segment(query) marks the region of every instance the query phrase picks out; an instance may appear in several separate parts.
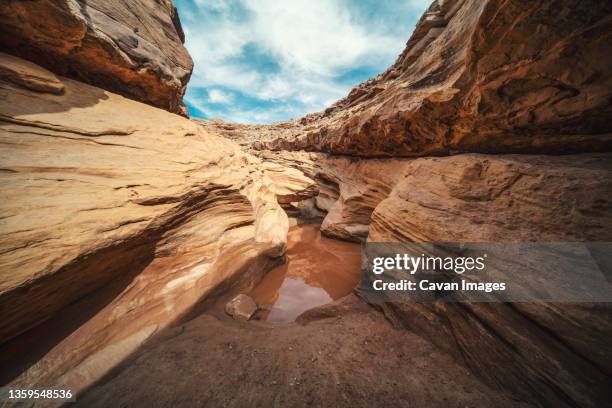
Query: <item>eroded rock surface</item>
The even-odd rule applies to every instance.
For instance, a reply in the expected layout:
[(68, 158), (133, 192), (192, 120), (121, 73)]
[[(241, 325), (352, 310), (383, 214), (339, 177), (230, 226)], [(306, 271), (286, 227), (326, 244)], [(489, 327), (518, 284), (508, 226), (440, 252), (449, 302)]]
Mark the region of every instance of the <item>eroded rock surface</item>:
[(4, 51), (37, 63), (57, 74), (73, 78), (176, 113), (187, 115), (186, 107), (182, 103), (182, 98), (193, 67), (193, 62), (183, 45), (184, 37), (176, 9), (171, 0), (139, 0), (131, 1), (115, 0), (111, 1), (99, 0), (37, 0), (25, 2), (18, 0), (7, 0), (0, 3), (0, 47)]
[(403, 53), (387, 71), (353, 89), (348, 96), (321, 113), (309, 115), (299, 120), (264, 127), (223, 125), (229, 134), (239, 131), (253, 140), (252, 146), (257, 149), (320, 151), (365, 157), (380, 156), (416, 156), (448, 154), (462, 152), (501, 153), (559, 153), (605, 151), (612, 148), (611, 106), (612, 88), (612, 5), (608, 2), (571, 0), (522, 1), (482, 0), (436, 0), (419, 22)]
[[(170, 323), (197, 315), (203, 302), (226, 290), (245, 290), (282, 259), (289, 222), (286, 212), (322, 219), (322, 231), (329, 236), (356, 241), (611, 241), (611, 153), (592, 153), (611, 150), (611, 6), (604, 1), (541, 1), (461, 0), (435, 1), (422, 18), (402, 55), (388, 71), (358, 87), (325, 112), (274, 125), (241, 125), (212, 121), (193, 122), (58, 75), (76, 77), (174, 112), (180, 112), (180, 99), (192, 65), (182, 46), (175, 10), (169, 2), (53, 2), (38, 0), (29, 4), (11, 0), (0, 5), (4, 48), (44, 64), (51, 72), (12, 57), (0, 56), (0, 181), (3, 193), (0, 246), (0, 334), (2, 367), (30, 367), (8, 374), (12, 385), (27, 388), (40, 386), (83, 390), (124, 359), (131, 363), (110, 386), (120, 393), (94, 392), (88, 395), (100, 405), (117, 396), (128, 403), (143, 396), (133, 392), (145, 380), (151, 383), (147, 362), (174, 372), (181, 355), (197, 343), (207, 352), (223, 346), (208, 328), (226, 337), (246, 334), (257, 347), (291, 362), (307, 363), (317, 353), (292, 355), (267, 346), (275, 342), (265, 327), (244, 329), (238, 321), (226, 326), (210, 316), (201, 316), (144, 350), (139, 361), (127, 357)], [(519, 404), (505, 398), (505, 391), (529, 402), (558, 406), (604, 406), (610, 399), (612, 317), (608, 304), (446, 304), (388, 303), (381, 309), (396, 326), (418, 334), (394, 331), (360, 304), (341, 305), (304, 314), (301, 324), (319, 317), (336, 317), (340, 325), (288, 326), (282, 345), (291, 346), (321, 327), (337, 335), (313, 338), (332, 358), (314, 371), (279, 371), (291, 375), (335, 375), (318, 402), (336, 404), (339, 386), (352, 401), (381, 402), (376, 394), (359, 392), (381, 374), (367, 355), (361, 377), (331, 345), (330, 340), (346, 342), (349, 355), (377, 354), (364, 343), (373, 337), (382, 342), (386, 361), (395, 369), (415, 360), (417, 370), (376, 388), (389, 403), (430, 402), (432, 396), (415, 393), (394, 398), (398, 386), (421, 391), (446, 366), (451, 374), (439, 388), (451, 389), (460, 402)], [(271, 393), (273, 384), (265, 384), (263, 393), (251, 395), (227, 377), (212, 385), (223, 391), (238, 389), (240, 402), (256, 398), (269, 406), (283, 391), (291, 403), (313, 395), (310, 388), (289, 394), (300, 382), (292, 379)], [(264, 359), (246, 359), (244, 372), (257, 374), (250, 385), (261, 384), (260, 373), (287, 369)], [(205, 363), (222, 372), (230, 361), (200, 353), (197, 365), (178, 364), (196, 378)], [(200, 404), (200, 383), (182, 382), (168, 385), (182, 390), (187, 402)], [(52, 344), (28, 361), (8, 362), (44, 337)], [(145, 397), (155, 401), (173, 398), (160, 387)], [(453, 390), (464, 386), (479, 390), (477, 398)], [(467, 153), (476, 154), (408, 159), (399, 157)], [(533, 153), (591, 153), (535, 157)], [(519, 151), (530, 155), (492, 155)], [(326, 153), (350, 154), (355, 158), (332, 156)], [(392, 354), (391, 347), (407, 354)]]
[[(311, 200), (322, 217), (322, 232), (341, 239), (382, 242), (509, 242), (610, 241), (612, 228), (612, 153), (563, 155), (559, 156), (462, 154), (448, 157), (432, 157), (412, 159), (379, 159), (353, 158), (306, 152), (253, 150), (265, 160), (300, 169), (319, 184), (319, 194)], [(608, 400), (612, 367), (612, 350), (607, 339), (612, 330), (612, 311), (607, 304), (527, 303), (511, 304), (425, 304), (396, 302), (384, 304), (383, 312), (396, 326), (418, 333), (455, 357), (493, 387), (509, 390), (521, 399), (554, 405), (600, 406)], [(230, 124), (217, 131), (220, 123), (208, 123), (206, 128), (249, 146), (249, 134), (255, 127)]]
[[(395, 185), (391, 194), (376, 207), (371, 219), (368, 240), (376, 242), (523, 242), (612, 241), (612, 154), (553, 156), (496, 156), (471, 154), (444, 158), (423, 158), (410, 161), (404, 170), (404, 178)], [(534, 303), (438, 303), (434, 304), (388, 303), (383, 305), (384, 312), (399, 326), (415, 330), (464, 361), (478, 375), (497, 387), (510, 389), (522, 398), (534, 398), (547, 405), (601, 406), (609, 397), (612, 369), (612, 347), (606, 339), (612, 331), (612, 309), (606, 304)]]
[(608, 153), (556, 156), (518, 155), (488, 155), (470, 154), (441, 158), (424, 158), (408, 161), (401, 181), (396, 184), (391, 194), (376, 207), (371, 219), (369, 241), (439, 242), (459, 242), (612, 241), (612, 155)]
[[(61, 385), (78, 391), (95, 380), (161, 328), (189, 312), (212, 294), (232, 287), (249, 289), (267, 270), (283, 260), (289, 219), (278, 203), (289, 196), (303, 199), (316, 192), (316, 184), (297, 170), (266, 162), (241, 151), (236, 144), (211, 134), (186, 119), (73, 80), (49, 75), (45, 80), (64, 87), (61, 95), (31, 89), (28, 79), (42, 71), (11, 57), (7, 69), (24, 77), (0, 82), (0, 182), (2, 191), (0, 233), (0, 340), (4, 367), (15, 367), (6, 361), (18, 357), (24, 346), (39, 339), (37, 329), (50, 340), (67, 325), (66, 338), (50, 348), (44, 357), (14, 381), (20, 386)], [(52, 334), (33, 327), (48, 319)]]

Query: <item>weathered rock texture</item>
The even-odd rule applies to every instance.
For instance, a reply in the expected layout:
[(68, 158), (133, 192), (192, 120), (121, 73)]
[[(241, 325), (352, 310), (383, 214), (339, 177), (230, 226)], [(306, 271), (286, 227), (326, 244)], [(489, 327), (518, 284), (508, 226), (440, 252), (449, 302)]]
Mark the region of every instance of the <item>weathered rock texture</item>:
[[(381, 242), (479, 242), (612, 241), (612, 153), (555, 156), (466, 154), (442, 158), (397, 159), (358, 159), (314, 153), (279, 151), (261, 151), (257, 154), (266, 160), (298, 168), (319, 183), (319, 195), (312, 200), (323, 215), (322, 231), (337, 238)], [(433, 305), (391, 303), (384, 306), (385, 314), (399, 326), (420, 333), (463, 362), (492, 386), (509, 390), (522, 399), (556, 405), (599, 406), (607, 400), (612, 376), (612, 349), (607, 339), (612, 331), (612, 311), (607, 304), (445, 304)]]
[(352, 241), (365, 241), (368, 235), (368, 230), (372, 213), (380, 202), (388, 197), (396, 183), (400, 180), (408, 161), (400, 159), (380, 159), (360, 160), (348, 157), (330, 156), (320, 153), (259, 151), (258, 155), (267, 162), (277, 163), (283, 166), (298, 169), (318, 184), (318, 192), (312, 199), (301, 201), (296, 213), (303, 218), (319, 217), (322, 223), (321, 230), (323, 234), (336, 238)]
[(248, 320), (254, 315), (257, 310), (257, 305), (253, 299), (249, 296), (244, 294), (240, 294), (228, 302), (225, 307), (225, 312), (229, 315), (237, 319), (242, 320)]
[[(322, 231), (337, 238), (378, 242), (549, 242), (576, 241), (595, 242), (612, 241), (612, 153), (564, 155), (560, 156), (464, 154), (442, 158), (395, 159), (361, 159), (329, 156), (319, 153), (276, 151), (259, 151), (259, 155), (266, 160), (298, 168), (319, 184), (319, 195), (313, 198), (314, 205), (323, 215)], [(548, 406), (602, 406), (609, 400), (612, 383), (612, 347), (608, 339), (612, 330), (612, 310), (608, 304), (527, 303), (503, 304), (425, 304), (396, 302), (383, 305), (382, 310), (395, 325), (420, 334), (451, 354), (493, 387), (508, 390), (521, 399)]]
[(254, 147), (278, 150), (311, 150), (362, 156), (411, 156), (438, 155), (461, 152), (504, 153), (558, 153), (604, 151), (612, 147), (612, 126), (609, 119), (612, 115), (612, 4), (604, 1), (558, 0), (537, 1), (467, 0), (435, 1), (418, 24), (404, 51), (387, 71), (353, 89), (348, 96), (321, 113), (268, 128)]
[[(612, 5), (602, 1), (498, 1), (454, 0), (434, 2), (418, 24), (403, 53), (389, 70), (355, 88), (349, 95), (325, 111), (290, 122), (266, 126), (251, 126), (211, 122), (202, 123), (205, 128), (238, 142), (265, 159), (301, 169), (319, 184), (319, 194), (303, 212), (320, 212), (323, 233), (343, 239), (391, 242), (471, 242), (612, 241), (612, 154), (556, 156), (468, 154), (442, 158), (365, 160), (372, 156), (430, 156), (465, 152), (488, 153), (570, 153), (612, 150), (612, 82)], [(612, 331), (612, 309), (607, 304), (426, 304), (396, 302), (383, 305), (384, 313), (399, 326), (419, 333), (456, 357), (490, 385), (509, 390), (520, 398), (549, 406), (602, 406), (611, 398), (612, 352), (608, 339)], [(321, 151), (362, 157), (353, 159), (287, 150)]]
[(612, 241), (612, 154), (590, 154), (555, 156), (519, 155), (489, 155), (467, 154), (443, 158), (424, 158), (406, 162), (401, 181), (396, 184), (391, 194), (376, 207), (371, 219), (369, 240), (382, 242), (386, 240), (412, 242), (464, 242), (603, 241)]
[(8, 0), (0, 3), (0, 50), (22, 57), (46, 67), (57, 74), (73, 78), (176, 113), (187, 114), (182, 98), (193, 67), (191, 58), (182, 44), (184, 37), (176, 9), (170, 0), (105, 1), (101, 0), (34, 0), (30, 1)]
[[(376, 207), (371, 220), (368, 240), (379, 242), (512, 242), (612, 241), (612, 154), (596, 155), (542, 156), (507, 156), (463, 155), (446, 158), (425, 158), (412, 161), (406, 166), (402, 180), (396, 184), (391, 194)], [(612, 331), (612, 309), (606, 304), (506, 303), (489, 304), (453, 303), (426, 304), (389, 303), (382, 306), (387, 315), (400, 326), (415, 330), (466, 362), (473, 371), (497, 387), (509, 389), (520, 398), (536, 399), (545, 405), (566, 406), (602, 406), (609, 400), (612, 383), (612, 346), (607, 339)]]
[[(249, 126), (210, 122), (193, 122), (55, 74), (75, 76), (176, 112), (190, 66), (179, 43), (175, 12), (169, 3), (38, 2), (31, 9), (16, 1), (2, 2), (1, 30), (7, 48), (47, 65), (56, 74), (9, 56), (0, 57), (0, 182), (4, 196), (0, 226), (0, 337), (3, 359), (13, 359), (52, 327), (64, 330), (24, 373), (9, 376), (14, 386), (84, 389), (135, 350), (161, 328), (200, 309), (202, 302), (225, 290), (249, 287), (284, 253), (288, 221), (285, 211), (323, 220), (321, 230), (328, 235), (358, 241), (612, 241), (612, 153), (610, 116), (612, 6), (602, 1), (542, 1), (462, 0), (436, 1), (421, 20), (402, 55), (388, 71), (363, 84), (325, 112), (273, 126)], [(381, 309), (393, 323), (426, 338), (492, 387), (511, 392), (520, 399), (546, 406), (602, 406), (610, 401), (612, 315), (608, 304), (448, 304), (388, 303)], [(159, 19), (141, 26), (132, 16)], [(465, 153), (445, 158), (400, 158)], [(533, 153), (580, 153), (561, 156), (537, 156)], [(326, 153), (341, 153), (360, 157), (333, 157)], [(258, 155), (243, 152), (239, 144)]]
[[(249, 289), (269, 268), (283, 260), (289, 219), (278, 203), (290, 197), (298, 201), (316, 193), (316, 184), (297, 170), (266, 162), (242, 152), (234, 143), (210, 134), (189, 120), (70, 79), (58, 77), (34, 65), (0, 53), (0, 187), (2, 191), (0, 231), (0, 339), (4, 368), (32, 341), (52, 338), (67, 324), (76, 323), (69, 335), (50, 349), (46, 355), (14, 382), (22, 387), (54, 384), (78, 390), (91, 384), (155, 332), (180, 317), (217, 292), (234, 286)], [(48, 319), (51, 330), (33, 328)], [(109, 284), (110, 289), (95, 291)]]

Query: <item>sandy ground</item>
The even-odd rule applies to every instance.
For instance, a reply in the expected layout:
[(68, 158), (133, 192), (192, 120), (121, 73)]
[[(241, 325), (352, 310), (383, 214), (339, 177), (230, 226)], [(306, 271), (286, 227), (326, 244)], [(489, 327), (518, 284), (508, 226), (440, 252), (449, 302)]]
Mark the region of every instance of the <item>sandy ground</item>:
[(300, 316), (297, 323), (281, 324), (235, 321), (214, 308), (181, 326), (166, 331), (137, 352), (78, 400), (77, 407), (173, 407), (177, 406), (272, 407), (320, 406), (381, 407), (501, 407), (528, 406), (506, 394), (488, 388), (466, 370), (426, 341), (411, 332), (395, 329), (379, 314), (352, 294), (334, 303), (311, 310)]

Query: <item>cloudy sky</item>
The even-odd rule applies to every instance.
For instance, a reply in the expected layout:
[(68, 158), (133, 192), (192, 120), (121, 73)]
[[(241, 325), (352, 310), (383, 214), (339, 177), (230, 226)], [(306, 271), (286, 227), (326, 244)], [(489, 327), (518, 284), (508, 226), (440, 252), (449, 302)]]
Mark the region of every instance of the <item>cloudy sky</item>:
[(402, 50), (417, 20), (432, 0), (175, 0), (186, 36), (186, 45), (195, 63), (194, 72), (185, 98), (192, 117), (219, 118), (228, 121), (246, 123), (266, 123), (300, 117), (307, 113), (319, 111), (344, 96), (357, 84), (385, 70)]

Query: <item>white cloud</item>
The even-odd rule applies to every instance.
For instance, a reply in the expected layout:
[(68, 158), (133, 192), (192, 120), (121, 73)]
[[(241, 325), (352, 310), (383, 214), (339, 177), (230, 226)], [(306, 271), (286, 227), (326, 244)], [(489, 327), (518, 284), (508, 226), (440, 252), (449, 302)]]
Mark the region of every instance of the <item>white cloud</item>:
[(360, 57), (376, 58), (388, 51), (390, 39), (374, 31), (370, 31), (354, 22), (347, 8), (343, 7), (341, 2), (326, 0), (295, 0), (282, 2), (275, 0), (244, 0), (245, 6), (249, 8), (253, 14), (253, 33), (258, 43), (279, 59), (284, 67), (304, 73), (332, 76), (339, 69), (354, 65)]
[[(269, 112), (255, 110), (241, 112), (233, 103), (239, 104), (239, 96), (234, 97), (220, 88), (244, 95), (253, 99), (277, 103), (279, 109), (285, 108), (285, 115), (300, 116), (308, 112), (320, 110), (346, 94), (354, 84), (338, 83), (338, 76), (352, 69), (366, 67), (382, 70), (394, 60), (405, 44), (410, 27), (402, 28), (357, 18), (352, 2), (345, 0), (195, 0), (189, 4), (186, 0), (178, 0), (177, 4), (181, 13), (186, 34), (186, 45), (195, 62), (194, 72), (189, 85), (190, 89), (208, 89), (208, 103), (227, 104), (225, 117), (242, 118), (248, 121), (265, 121), (266, 117), (277, 118), (282, 116), (282, 112)], [(245, 49), (251, 45), (256, 46), (259, 52), (275, 62), (275, 69), (261, 68), (245, 59)], [(201, 107), (206, 108), (204, 101), (198, 101)], [(417, 3), (430, 0), (411, 0)], [(398, 4), (414, 3), (406, 0)], [(193, 103), (193, 92), (188, 100)], [(418, 8), (424, 5), (410, 6)]]
[(210, 103), (217, 104), (226, 104), (231, 102), (233, 98), (231, 94), (222, 91), (218, 89), (213, 89), (208, 92), (208, 100)]

